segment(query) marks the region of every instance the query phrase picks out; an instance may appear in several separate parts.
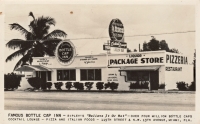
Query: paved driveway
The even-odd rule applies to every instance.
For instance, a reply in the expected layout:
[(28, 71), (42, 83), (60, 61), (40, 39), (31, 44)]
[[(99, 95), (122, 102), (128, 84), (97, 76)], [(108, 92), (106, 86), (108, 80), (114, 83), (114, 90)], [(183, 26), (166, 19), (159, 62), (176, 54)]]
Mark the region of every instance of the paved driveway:
[(8, 91), (4, 93), (5, 97), (4, 106), (5, 110), (125, 110), (146, 111), (195, 111), (195, 93), (114, 93), (92, 92), (36, 92), (14, 91)]

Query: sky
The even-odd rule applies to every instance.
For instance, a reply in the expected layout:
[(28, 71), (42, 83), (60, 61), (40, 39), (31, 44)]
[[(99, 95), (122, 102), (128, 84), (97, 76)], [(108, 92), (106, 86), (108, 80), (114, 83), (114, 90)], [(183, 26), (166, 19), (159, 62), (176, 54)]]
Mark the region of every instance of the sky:
[[(56, 25), (51, 27), (49, 32), (58, 29), (62, 30), (67, 33), (66, 39), (70, 39), (74, 44), (76, 48), (77, 53), (80, 55), (94, 54), (105, 53), (103, 50), (103, 44), (110, 40), (108, 30), (109, 25), (111, 20), (117, 18), (121, 20), (124, 26), (124, 30), (125, 42), (127, 42), (127, 47), (133, 51), (133, 49), (138, 49), (139, 44), (141, 44), (141, 48), (144, 41), (148, 42), (151, 40), (151, 36), (154, 36), (158, 41), (165, 40), (168, 44), (169, 48), (176, 48), (183, 54), (187, 56), (192, 60), (195, 47), (195, 32), (183, 33), (170, 34), (156, 35), (151, 34), (157, 34), (178, 32), (195, 31), (195, 6), (191, 5), (133, 5), (135, 4), (127, 5), (129, 4), (123, 5), (119, 4), (113, 5), (91, 5), (84, 4), (80, 5), (72, 4), (59, 5), (45, 4), (36, 4), (22, 5), (10, 4), (5, 6), (5, 20), (4, 24), (5, 40), (5, 44), (12, 39), (25, 39), (18, 31), (14, 30), (10, 30), (9, 25), (13, 23), (17, 23), (29, 30), (28, 26), (33, 17), (28, 16), (29, 12), (33, 12), (35, 18), (42, 16), (50, 16), (56, 20)], [(5, 73), (12, 72), (14, 67), (16, 63), (20, 58), (19, 56), (12, 61), (5, 63)], [(9, 55), (14, 52), (14, 51), (4, 47), (5, 59)], [(149, 35), (147, 36), (136, 36), (138, 35)]]

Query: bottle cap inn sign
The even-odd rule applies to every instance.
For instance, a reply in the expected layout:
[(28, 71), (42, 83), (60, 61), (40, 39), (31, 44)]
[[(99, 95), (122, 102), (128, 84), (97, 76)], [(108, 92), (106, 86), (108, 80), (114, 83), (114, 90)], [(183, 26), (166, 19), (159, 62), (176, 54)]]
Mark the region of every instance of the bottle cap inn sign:
[(76, 54), (75, 48), (73, 44), (70, 40), (63, 40), (65, 41), (61, 41), (58, 45), (57, 44), (56, 51), (55, 55), (56, 57), (60, 64), (61, 63), (63, 65), (69, 65), (73, 62), (75, 54)]
[(110, 23), (109, 28), (109, 35), (111, 39), (111, 40), (116, 41), (122, 41), (124, 36), (124, 27), (121, 21), (122, 20), (117, 19), (113, 19)]

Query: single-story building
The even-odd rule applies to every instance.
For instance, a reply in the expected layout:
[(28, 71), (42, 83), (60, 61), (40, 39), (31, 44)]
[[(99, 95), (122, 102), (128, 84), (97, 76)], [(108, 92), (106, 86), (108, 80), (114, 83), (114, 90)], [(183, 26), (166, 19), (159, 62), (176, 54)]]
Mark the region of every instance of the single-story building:
[[(26, 65), (21, 67), (15, 70), (25, 74), (24, 78), (37, 77), (41, 77), (44, 81), (53, 83), (60, 82), (66, 83), (67, 82), (94, 82), (93, 88), (90, 90), (96, 90), (96, 86), (95, 83), (99, 82), (103, 82), (105, 83), (110, 82), (114, 82), (119, 83), (118, 90), (129, 90), (130, 83), (139, 83), (148, 82), (148, 90), (158, 90), (160, 85), (164, 84), (166, 89), (177, 89), (176, 82), (183, 81), (189, 83), (193, 81), (193, 66), (188, 63), (188, 57), (181, 54), (171, 53), (164, 51), (133, 52), (125, 52), (117, 54), (118, 53), (107, 53), (95, 55), (76, 55), (75, 48), (71, 42), (67, 41), (63, 41), (58, 44), (55, 56), (51, 57), (33, 57), (32, 65)], [(66, 89), (64, 84), (62, 89)], [(53, 85), (52, 89), (55, 87)]]

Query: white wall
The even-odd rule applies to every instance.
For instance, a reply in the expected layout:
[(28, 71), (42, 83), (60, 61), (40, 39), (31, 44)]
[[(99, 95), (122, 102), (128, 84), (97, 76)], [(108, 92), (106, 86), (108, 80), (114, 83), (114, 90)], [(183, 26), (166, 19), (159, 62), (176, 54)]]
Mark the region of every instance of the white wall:
[(165, 71), (165, 77), (166, 85), (166, 89), (177, 89), (176, 81), (177, 82), (184, 81), (186, 84), (187, 82), (189, 86), (190, 84), (193, 80), (193, 65), (178, 65), (180, 66), (175, 65), (171, 65), (171, 67), (182, 67), (182, 71)]
[[(167, 60), (166, 58), (166, 63), (165, 67), (178, 67), (178, 68), (182, 67), (182, 70), (180, 71), (174, 71), (176, 70), (167, 71), (165, 68), (165, 75), (166, 89), (177, 89), (177, 84), (175, 83), (182, 81), (183, 81), (189, 85), (190, 85), (193, 80), (193, 66), (190, 62), (190, 60), (188, 60), (188, 56), (187, 59), (188, 63), (181, 63), (180, 57), (185, 57), (187, 56), (181, 55), (183, 54), (170, 53), (166, 52), (166, 55), (168, 55), (169, 58), (169, 54), (170, 55), (177, 56), (173, 58), (171, 56), (171, 60), (170, 58)], [(178, 56), (179, 58), (176, 57)]]
[(165, 83), (165, 66), (161, 66), (159, 69), (159, 84), (161, 84)]

